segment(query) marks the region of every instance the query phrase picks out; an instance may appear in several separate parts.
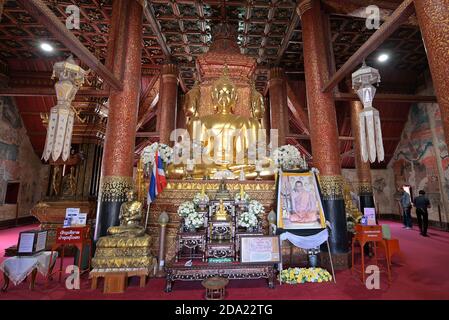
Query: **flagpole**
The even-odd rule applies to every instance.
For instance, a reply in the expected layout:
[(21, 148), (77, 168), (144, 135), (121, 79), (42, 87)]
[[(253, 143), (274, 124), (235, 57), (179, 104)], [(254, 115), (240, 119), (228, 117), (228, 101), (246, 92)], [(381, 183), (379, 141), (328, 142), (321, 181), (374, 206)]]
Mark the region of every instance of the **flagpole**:
[[(148, 186), (148, 192), (146, 192), (147, 196), (147, 209), (145, 223), (145, 228), (144, 230), (146, 231), (148, 223), (149, 215), (149, 211), (151, 202), (150, 204), (149, 201), (150, 195), (151, 181)], [(154, 167), (154, 164), (153, 165)], [(153, 168), (152, 169), (153, 171)]]
[(146, 231), (148, 223), (149, 215), (150, 204), (147, 203), (147, 209), (145, 223), (145, 228), (144, 230)]

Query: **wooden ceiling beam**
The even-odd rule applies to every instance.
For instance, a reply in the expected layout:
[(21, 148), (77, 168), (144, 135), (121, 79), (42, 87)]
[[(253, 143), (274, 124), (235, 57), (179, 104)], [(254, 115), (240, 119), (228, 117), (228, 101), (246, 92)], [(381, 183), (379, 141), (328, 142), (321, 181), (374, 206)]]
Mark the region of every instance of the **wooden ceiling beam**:
[[(310, 136), (309, 135), (301, 134), (291, 134), (291, 133), (287, 135), (287, 138), (291, 138), (301, 140), (310, 140)], [(350, 136), (339, 136), (338, 140), (339, 139), (341, 141), (353, 141), (354, 139), (354, 137)], [(400, 137), (383, 137), (383, 141), (397, 141), (401, 139)]]
[(159, 132), (137, 132), (136, 135), (136, 137), (143, 138), (149, 138), (154, 137), (152, 138), (159, 137)]
[(144, 15), (147, 20), (149, 23), (152, 30), (156, 37), (156, 39), (166, 57), (170, 57), (171, 56), (171, 52), (165, 41), (165, 39), (162, 33), (157, 20), (152, 10), (148, 4), (144, 7)]
[[(48, 96), (55, 97), (56, 93), (54, 87), (16, 87), (12, 88), (0, 88), (0, 96), (13, 96), (17, 97), (32, 96)], [(76, 97), (99, 97), (97, 98), (109, 97), (109, 91), (103, 90), (89, 89), (85, 89), (81, 88), (77, 93)]]
[(329, 92), (335, 88), (347, 75), (355, 70), (356, 67), (374, 51), (409, 18), (414, 12), (414, 7), (413, 0), (404, 0), (400, 6), (396, 9), (387, 21), (383, 23), (377, 31), (365, 42), (327, 82), (322, 89), (322, 92)]
[[(436, 96), (413, 95), (405, 94), (387, 94), (377, 93), (374, 98), (374, 102), (387, 102), (410, 103), (420, 103), (418, 102), (427, 103), (436, 103), (437, 101)], [(335, 101), (358, 101), (360, 100), (357, 94), (351, 93), (343, 93), (339, 92), (334, 94)]]
[(278, 52), (278, 56), (275, 64), (279, 64), (281, 60), (283, 55), (287, 48), (297, 25), (299, 21), (299, 17), (295, 10), (294, 16), (289, 26), (286, 34), (284, 38), (283, 39), (281, 46)]
[[(295, 93), (292, 88), (289, 82), (287, 80), (287, 97), (289, 102), (288, 105), (296, 121), (298, 122), (302, 129), (304, 133), (309, 134), (310, 130), (308, 118), (308, 115), (305, 111), (305, 101), (300, 101)], [(305, 91), (305, 87), (304, 85), (304, 89)]]
[(114, 76), (113, 72), (101, 63), (81, 42), (75, 35), (71, 33), (59, 19), (47, 6), (42, 0), (17, 0), (18, 3), (34, 18), (40, 23), (57, 39), (62, 43), (75, 55), (82, 61), (107, 83), (113, 88), (117, 90), (122, 90), (123, 86), (121, 81)]

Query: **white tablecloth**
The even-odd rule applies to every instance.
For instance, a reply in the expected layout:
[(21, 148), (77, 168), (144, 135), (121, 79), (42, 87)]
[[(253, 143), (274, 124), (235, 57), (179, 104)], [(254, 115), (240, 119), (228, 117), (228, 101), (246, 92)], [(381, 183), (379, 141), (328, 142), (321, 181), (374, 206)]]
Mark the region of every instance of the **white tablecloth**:
[[(51, 251), (47, 251), (31, 256), (17, 256), (6, 259), (0, 266), (0, 270), (16, 285), (21, 283), (35, 268), (44, 276), (46, 276), (49, 270)], [(53, 257), (52, 261), (55, 262), (58, 255), (58, 252), (53, 252)]]

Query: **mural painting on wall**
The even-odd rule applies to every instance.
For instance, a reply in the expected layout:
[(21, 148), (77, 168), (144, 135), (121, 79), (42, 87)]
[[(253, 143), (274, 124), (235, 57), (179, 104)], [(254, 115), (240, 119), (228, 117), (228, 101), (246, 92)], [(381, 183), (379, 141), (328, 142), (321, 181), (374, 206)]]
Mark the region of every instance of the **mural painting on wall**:
[(414, 196), (421, 189), (425, 190), (432, 202), (437, 205), (440, 200), (440, 186), (438, 164), (440, 160), (444, 174), (444, 179), (443, 184), (445, 188), (444, 192), (449, 196), (449, 160), (447, 148), (445, 142), (439, 109), (437, 105), (425, 104), (416, 104), (411, 107), (408, 121), (403, 131), (400, 143), (399, 143), (394, 156), (390, 164), (394, 171), (395, 179), (395, 183), (397, 187), (406, 184), (411, 185), (414, 189)]

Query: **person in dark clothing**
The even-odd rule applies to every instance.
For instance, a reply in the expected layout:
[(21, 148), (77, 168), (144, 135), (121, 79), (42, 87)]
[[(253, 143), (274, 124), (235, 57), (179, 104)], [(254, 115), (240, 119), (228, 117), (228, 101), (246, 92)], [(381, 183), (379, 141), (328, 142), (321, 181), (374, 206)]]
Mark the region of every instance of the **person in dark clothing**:
[(414, 199), (413, 203), (416, 209), (416, 213), (419, 226), (421, 235), (425, 237), (428, 237), (427, 233), (428, 223), (428, 208), (430, 208), (431, 207), (429, 199), (425, 196), (425, 192), (424, 190), (420, 190), (419, 192), (419, 196)]
[(403, 221), (404, 225), (403, 228), (408, 229), (412, 229), (412, 225), (411, 210), (412, 206), (411, 199), (410, 195), (404, 190), (400, 188), (400, 192), (402, 193), (400, 201), (403, 213)]

